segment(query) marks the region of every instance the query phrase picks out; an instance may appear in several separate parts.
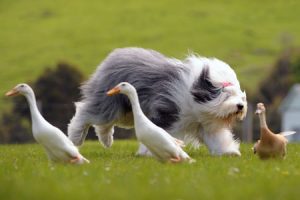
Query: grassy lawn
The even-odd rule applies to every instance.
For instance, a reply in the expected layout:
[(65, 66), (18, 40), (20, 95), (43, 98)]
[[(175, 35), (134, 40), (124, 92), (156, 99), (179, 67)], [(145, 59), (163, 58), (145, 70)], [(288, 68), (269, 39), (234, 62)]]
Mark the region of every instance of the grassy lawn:
[(79, 166), (63, 165), (56, 165), (50, 166), (41, 146), (35, 144), (25, 145), (0, 145), (0, 199), (6, 200), (13, 199), (101, 199), (107, 200), (112, 199), (179, 199), (279, 199), (299, 199), (300, 193), (300, 144), (290, 144), (288, 148), (288, 157), (283, 161), (277, 160), (261, 161), (252, 154), (250, 145), (242, 144), (241, 148), (243, 156), (239, 158), (235, 157), (211, 157), (205, 147), (198, 150), (187, 150), (197, 161), (196, 163), (175, 165), (171, 164), (161, 164), (150, 158), (136, 157), (134, 153), (138, 144), (134, 141), (117, 141), (111, 149), (104, 149), (96, 142), (87, 142), (80, 151), (92, 162), (88, 165)]

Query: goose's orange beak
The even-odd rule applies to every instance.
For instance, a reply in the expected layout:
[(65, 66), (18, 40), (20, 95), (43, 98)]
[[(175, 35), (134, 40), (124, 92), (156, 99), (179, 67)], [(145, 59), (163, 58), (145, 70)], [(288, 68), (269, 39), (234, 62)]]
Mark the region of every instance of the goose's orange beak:
[(19, 94), (19, 90), (18, 92), (15, 88), (11, 89), (10, 91), (6, 92), (5, 96), (15, 96)]
[(119, 87), (115, 87), (113, 88), (106, 93), (108, 96), (112, 96), (120, 93), (120, 88)]

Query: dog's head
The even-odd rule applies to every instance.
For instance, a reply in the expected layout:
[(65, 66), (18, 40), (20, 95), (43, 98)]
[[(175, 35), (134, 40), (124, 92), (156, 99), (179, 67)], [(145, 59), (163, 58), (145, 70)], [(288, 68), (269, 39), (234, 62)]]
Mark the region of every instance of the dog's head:
[(238, 119), (242, 120), (246, 115), (247, 110), (247, 106), (246, 93), (241, 91), (239, 83), (233, 70), (225, 63), (217, 59), (213, 59), (203, 65), (202, 69), (199, 75), (194, 82), (191, 91), (191, 93), (195, 102), (201, 105), (201, 110), (212, 116), (223, 120), (230, 121), (234, 119)]

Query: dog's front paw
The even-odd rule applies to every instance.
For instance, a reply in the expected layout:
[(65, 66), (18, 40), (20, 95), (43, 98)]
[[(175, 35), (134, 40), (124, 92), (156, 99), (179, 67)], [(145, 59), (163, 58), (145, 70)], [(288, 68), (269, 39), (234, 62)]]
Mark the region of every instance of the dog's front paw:
[(234, 146), (230, 146), (233, 148), (229, 148), (220, 150), (221, 149), (215, 150), (211, 150), (210, 153), (211, 151), (211, 155), (218, 156), (236, 156), (240, 157), (241, 155), (240, 151), (239, 150), (237, 145), (232, 145)]
[(241, 155), (239, 148), (240, 146), (239, 142), (236, 140), (232, 142), (231, 145), (230, 145), (226, 148), (224, 149), (222, 154), (225, 155), (232, 156), (236, 156), (240, 157)]

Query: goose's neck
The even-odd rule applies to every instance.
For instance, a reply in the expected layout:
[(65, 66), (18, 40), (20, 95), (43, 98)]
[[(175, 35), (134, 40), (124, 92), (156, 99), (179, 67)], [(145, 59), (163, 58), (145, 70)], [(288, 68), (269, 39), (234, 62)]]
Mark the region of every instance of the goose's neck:
[(34, 93), (30, 93), (32, 94), (26, 94), (25, 96), (29, 105), (31, 116), (32, 122), (33, 124), (37, 122), (45, 121), (45, 120), (40, 113), (37, 106), (36, 99)]
[(136, 92), (132, 92), (127, 95), (131, 103), (133, 115), (134, 115), (134, 121), (136, 122), (140, 120), (144, 120), (145, 118), (145, 116), (140, 106), (139, 100), (138, 96)]

